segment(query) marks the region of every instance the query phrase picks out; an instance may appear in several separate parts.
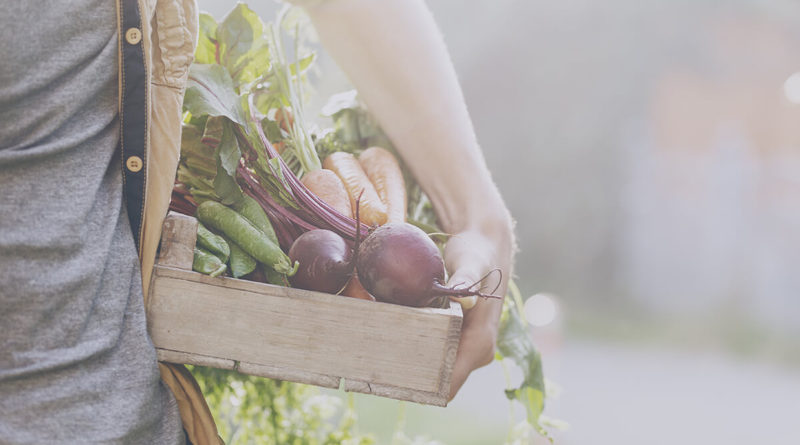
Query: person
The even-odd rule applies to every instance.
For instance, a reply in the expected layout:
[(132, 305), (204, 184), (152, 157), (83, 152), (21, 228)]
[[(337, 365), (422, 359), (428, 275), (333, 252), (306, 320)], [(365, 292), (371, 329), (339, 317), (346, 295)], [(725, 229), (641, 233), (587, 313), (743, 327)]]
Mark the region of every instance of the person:
[[(158, 364), (154, 348), (147, 335), (144, 304), (163, 219), (166, 214), (179, 153), (182, 95), (196, 39), (197, 11), (193, 0), (76, 0), (69, 3), (35, 0), (5, 3), (0, 23), (4, 32), (0, 78), (0, 279), (0, 437), (5, 442), (50, 442), (181, 443), (187, 438), (194, 444), (219, 443), (213, 421), (195, 382), (182, 365)], [(483, 159), (452, 64), (431, 13), (422, 0), (296, 0), (308, 12), (325, 48), (342, 67), (432, 201), (443, 229), (453, 235), (446, 247), (445, 258), (451, 284), (473, 283), (495, 267), (503, 272), (498, 293), (504, 292), (511, 266), (513, 239), (512, 221)], [(502, 302), (480, 299), (466, 312), (450, 390), (453, 397), (473, 370), (492, 361)]]

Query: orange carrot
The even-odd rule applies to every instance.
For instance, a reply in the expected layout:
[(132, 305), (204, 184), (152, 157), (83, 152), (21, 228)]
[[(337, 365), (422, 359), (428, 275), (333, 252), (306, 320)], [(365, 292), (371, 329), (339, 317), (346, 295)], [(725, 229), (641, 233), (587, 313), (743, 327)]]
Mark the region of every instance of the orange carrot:
[(360, 163), (373, 185), (380, 199), (387, 206), (388, 222), (402, 222), (406, 221), (407, 202), (406, 189), (401, 169), (397, 160), (393, 154), (387, 150), (380, 147), (371, 147), (360, 154), (359, 159)]
[(354, 273), (344, 289), (341, 294), (345, 296), (367, 300), (371, 301), (375, 301), (375, 298), (367, 291), (363, 287), (358, 279), (357, 274)]
[(359, 204), (360, 220), (366, 224), (373, 226), (387, 223), (387, 208), (380, 199), (374, 187), (358, 161), (352, 154), (344, 152), (334, 152), (323, 161), (323, 167), (334, 172), (344, 184), (350, 199), (351, 207), (355, 210), (356, 200), (360, 198)]
[(289, 133), (290, 126), (291, 128), (294, 124), (294, 119), (291, 111), (285, 108), (278, 108), (275, 114), (275, 119), (278, 123), (280, 128)]
[(351, 217), (352, 213), (352, 209), (350, 199), (343, 183), (335, 173), (329, 170), (319, 169), (307, 173), (301, 178), (301, 182), (313, 193), (325, 202), (345, 216)]

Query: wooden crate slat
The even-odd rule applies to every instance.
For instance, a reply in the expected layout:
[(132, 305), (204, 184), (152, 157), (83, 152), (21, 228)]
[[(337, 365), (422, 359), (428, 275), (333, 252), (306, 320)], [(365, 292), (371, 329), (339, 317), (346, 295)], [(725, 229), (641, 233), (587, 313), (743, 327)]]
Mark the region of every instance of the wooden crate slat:
[(234, 370), (247, 374), (335, 388), (439, 406), (446, 406), (452, 369), (457, 350), (463, 316), (460, 305), (452, 302), (449, 308), (412, 308), (230, 278), (214, 278), (191, 271), (190, 253), (195, 240), (196, 219), (171, 213), (166, 219), (159, 262), (154, 271), (147, 307), (149, 332), (157, 350), (159, 360)]
[[(338, 387), (338, 377), (438, 394), (449, 388), (449, 369), (457, 348), (460, 309), (415, 309), (232, 279), (215, 279), (192, 272), (157, 266), (148, 308), (150, 334), (158, 348), (176, 351), (183, 351), (275, 369), (265, 373), (270, 377), (296, 381), (304, 375), (328, 376), (308, 383)], [(303, 370), (293, 375), (290, 370)]]

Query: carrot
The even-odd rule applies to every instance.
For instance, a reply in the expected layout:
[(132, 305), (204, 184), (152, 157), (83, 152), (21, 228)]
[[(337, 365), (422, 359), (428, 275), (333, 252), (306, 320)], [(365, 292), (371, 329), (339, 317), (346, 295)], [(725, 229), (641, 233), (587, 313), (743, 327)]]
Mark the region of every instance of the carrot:
[(354, 298), (357, 298), (371, 301), (375, 301), (375, 298), (367, 291), (363, 287), (358, 279), (358, 275), (354, 274), (353, 275), (342, 292), (341, 293), (342, 295)]
[(398, 162), (394, 155), (387, 150), (380, 147), (371, 147), (361, 153), (359, 157), (359, 162), (372, 183), (380, 199), (387, 206), (388, 222), (405, 222), (406, 218), (407, 204), (406, 188), (404, 182), (403, 175)]
[(334, 152), (324, 160), (323, 167), (333, 171), (340, 178), (346, 189), (350, 199), (351, 207), (355, 209), (356, 200), (360, 198), (360, 210), (361, 222), (374, 226), (386, 223), (388, 215), (386, 206), (380, 199), (374, 187), (358, 161), (352, 154), (344, 152)]
[(352, 217), (352, 210), (350, 198), (344, 185), (337, 175), (333, 171), (324, 169), (319, 169), (306, 173), (300, 180), (309, 190), (343, 215), (348, 217)]
[(281, 129), (289, 133), (289, 128), (294, 126), (294, 118), (290, 110), (283, 108), (279, 108), (275, 114), (275, 121), (277, 121)]

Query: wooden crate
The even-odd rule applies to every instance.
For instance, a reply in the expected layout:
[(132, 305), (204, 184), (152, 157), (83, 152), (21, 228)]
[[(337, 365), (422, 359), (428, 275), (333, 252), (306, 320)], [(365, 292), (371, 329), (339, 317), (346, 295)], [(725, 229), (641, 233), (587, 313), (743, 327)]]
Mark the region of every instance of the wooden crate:
[(363, 300), (230, 278), (214, 278), (191, 271), (192, 253), (196, 237), (196, 219), (171, 213), (165, 222), (161, 250), (152, 279), (148, 303), (148, 329), (161, 361), (237, 370), (242, 373), (376, 395), (444, 407), (448, 398), (451, 372), (459, 341), (462, 318), (461, 306), (453, 302), (448, 309), (415, 308)]

